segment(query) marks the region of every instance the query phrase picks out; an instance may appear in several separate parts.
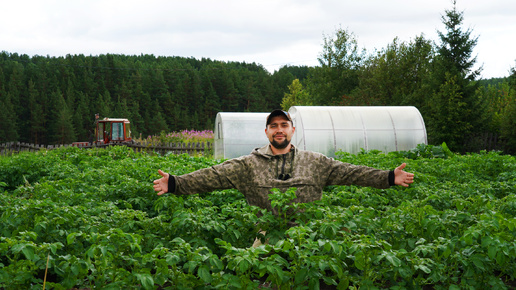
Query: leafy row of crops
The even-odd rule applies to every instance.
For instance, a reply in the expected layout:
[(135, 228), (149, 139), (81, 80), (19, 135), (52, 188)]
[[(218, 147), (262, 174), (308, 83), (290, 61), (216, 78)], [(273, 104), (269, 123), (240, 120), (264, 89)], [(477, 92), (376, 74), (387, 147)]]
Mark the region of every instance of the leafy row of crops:
[[(228, 190), (190, 196), (154, 195), (151, 184), (160, 168), (173, 174), (182, 174), (221, 162), (210, 158), (135, 153), (124, 147), (84, 150), (73, 148), (22, 154), (0, 158), (0, 289), (41, 289), (44, 282), (47, 289), (141, 289), (212, 289), (272, 287), (287, 289), (347, 288), (388, 289), (434, 289), (513, 288), (516, 276), (516, 161), (514, 157), (492, 152), (460, 156), (448, 154), (441, 147), (419, 146), (416, 151), (384, 154), (374, 152), (339, 156), (343, 161), (390, 170), (404, 161), (408, 164), (407, 170), (416, 174), (416, 183), (407, 188), (395, 187), (383, 190), (350, 186), (327, 187), (321, 201), (309, 204), (290, 204), (295, 188), (283, 194), (273, 192), (271, 202), (285, 214), (275, 217), (266, 212), (257, 218), (260, 209), (248, 206), (239, 191)], [(268, 244), (258, 248), (250, 248), (260, 228), (267, 231)], [(290, 208), (304, 208), (303, 212), (288, 216)], [(298, 226), (287, 228), (287, 221), (296, 219)]]

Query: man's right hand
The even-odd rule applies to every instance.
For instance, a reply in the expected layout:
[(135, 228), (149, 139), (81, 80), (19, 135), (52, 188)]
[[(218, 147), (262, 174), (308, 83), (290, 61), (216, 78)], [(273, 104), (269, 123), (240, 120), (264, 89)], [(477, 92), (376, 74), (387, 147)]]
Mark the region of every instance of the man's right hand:
[(163, 177), (154, 181), (154, 187), (153, 185), (154, 190), (158, 192), (157, 195), (161, 195), (168, 192), (168, 188), (169, 174), (162, 171), (163, 170), (158, 170), (158, 173)]

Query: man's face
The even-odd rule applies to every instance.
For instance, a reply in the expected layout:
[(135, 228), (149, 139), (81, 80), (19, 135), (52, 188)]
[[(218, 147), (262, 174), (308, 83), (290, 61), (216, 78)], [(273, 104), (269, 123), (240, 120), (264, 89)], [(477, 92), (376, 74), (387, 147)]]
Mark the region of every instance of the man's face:
[(272, 146), (278, 149), (283, 149), (287, 147), (290, 143), (292, 137), (294, 133), (295, 129), (290, 121), (283, 116), (276, 116), (271, 119), (269, 124), (265, 130), (267, 136)]

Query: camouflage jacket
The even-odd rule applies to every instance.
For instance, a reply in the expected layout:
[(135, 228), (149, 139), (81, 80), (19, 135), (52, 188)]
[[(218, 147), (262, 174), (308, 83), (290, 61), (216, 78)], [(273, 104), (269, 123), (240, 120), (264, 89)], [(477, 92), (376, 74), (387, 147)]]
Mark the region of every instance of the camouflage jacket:
[[(379, 188), (387, 188), (395, 183), (393, 171), (375, 169), (370, 167), (353, 165), (336, 160), (319, 153), (299, 150), (293, 146), (289, 153), (281, 155), (273, 155), (269, 145), (256, 149), (249, 155), (229, 160), (217, 165), (180, 176), (169, 176), (169, 192), (176, 194), (193, 194), (225, 189), (235, 188), (244, 194), (248, 204), (271, 210), (271, 206), (268, 196), (271, 189), (276, 188), (283, 192), (292, 187), (296, 187), (297, 198), (293, 202), (309, 202), (321, 199), (324, 186), (335, 185), (350, 185), (369, 186)], [(285, 181), (279, 178), (281, 174), (290, 176)]]

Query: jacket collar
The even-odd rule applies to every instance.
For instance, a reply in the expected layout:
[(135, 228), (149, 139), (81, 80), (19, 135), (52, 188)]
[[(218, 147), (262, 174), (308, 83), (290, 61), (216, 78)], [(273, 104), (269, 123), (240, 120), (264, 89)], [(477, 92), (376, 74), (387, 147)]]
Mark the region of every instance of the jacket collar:
[[(273, 153), (271, 147), (270, 149), (270, 144), (268, 144), (264, 146), (259, 148), (255, 148), (252, 152), (252, 154), (253, 154), (264, 157), (269, 159), (275, 156)], [(292, 143), (291, 145), (291, 149), (289, 153), (286, 154), (288, 154), (292, 152), (295, 154), (296, 154), (298, 150)]]

